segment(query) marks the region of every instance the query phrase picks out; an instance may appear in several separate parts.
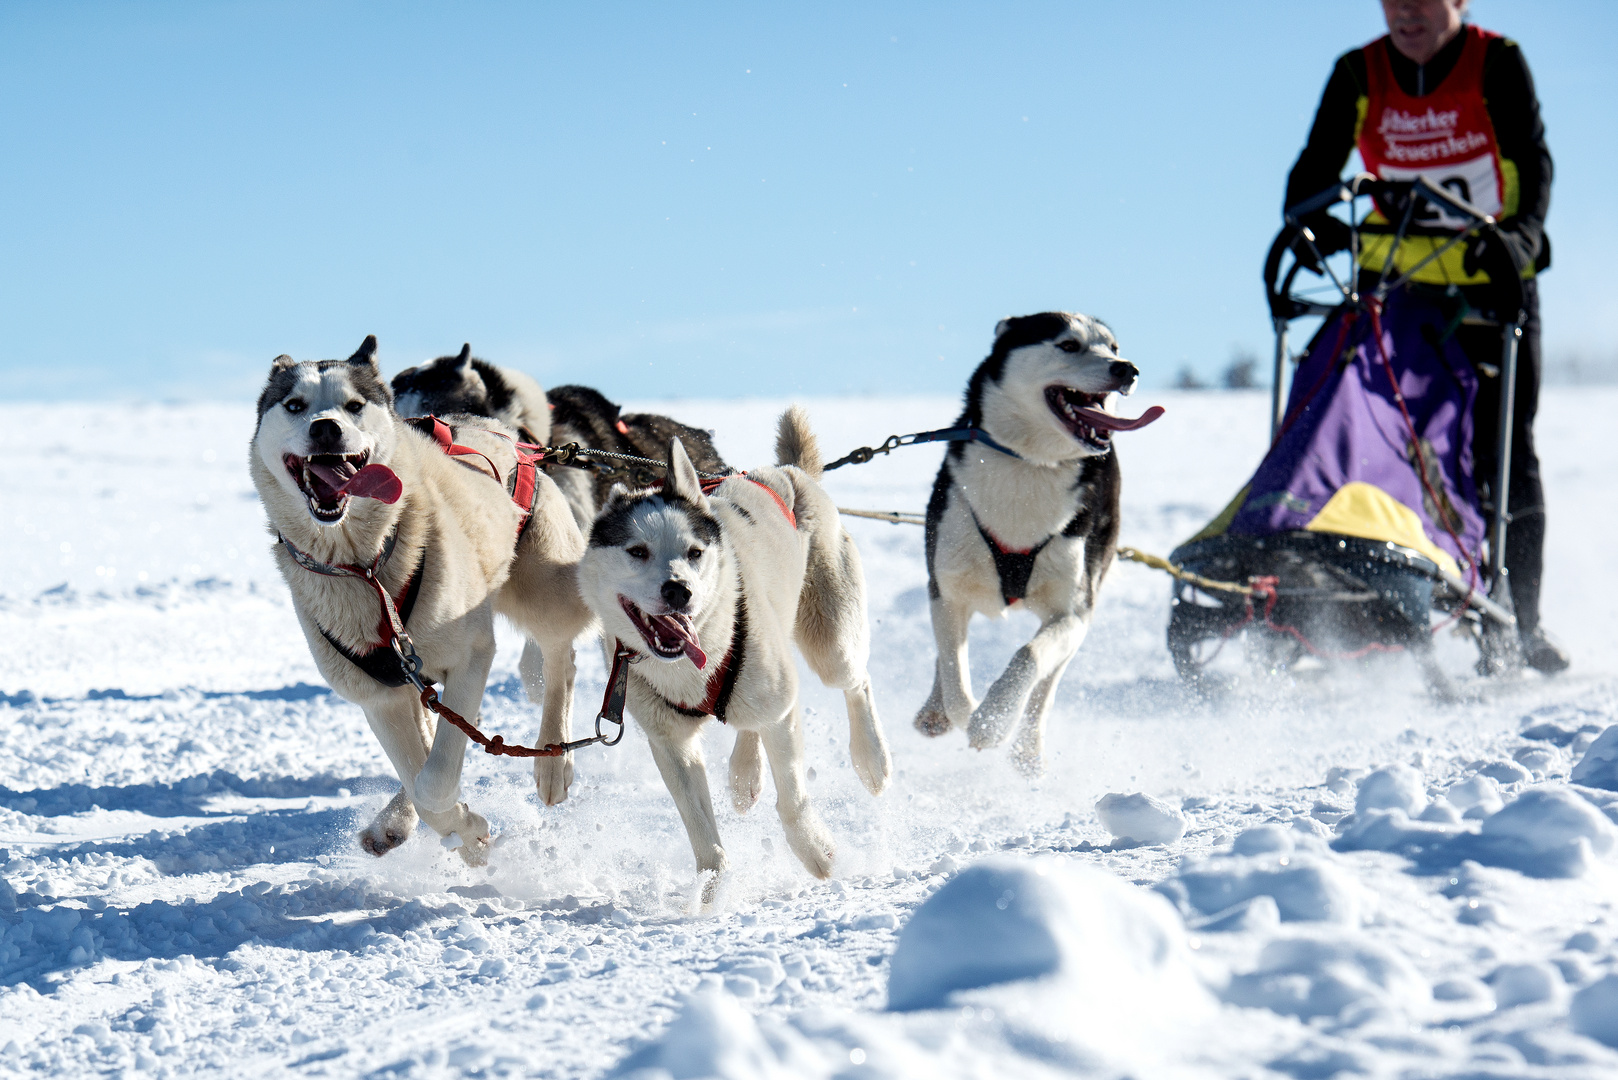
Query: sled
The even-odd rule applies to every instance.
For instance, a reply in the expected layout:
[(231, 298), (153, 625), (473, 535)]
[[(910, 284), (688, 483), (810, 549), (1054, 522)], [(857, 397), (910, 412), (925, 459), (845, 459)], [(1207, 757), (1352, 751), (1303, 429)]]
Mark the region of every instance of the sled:
[[(1281, 676), (1311, 658), (1326, 667), (1389, 652), (1409, 652), (1437, 692), (1449, 687), (1432, 654), (1434, 632), (1450, 627), (1477, 643), (1480, 673), (1498, 674), (1517, 666), (1517, 637), (1503, 555), (1521, 300), (1500, 303), (1504, 321), (1468, 309), (1459, 289), (1413, 283), (1412, 275), (1450, 246), (1497, 227), (1492, 217), (1427, 181), (1389, 183), (1361, 174), (1289, 209), (1264, 265), (1264, 278), (1275, 334), (1269, 449), (1251, 479), (1217, 518), (1169, 556), (1187, 573), (1174, 580), (1167, 644), (1180, 678), (1204, 690), (1230, 679), (1212, 666), (1236, 637), (1249, 672)], [(1502, 378), (1498, 461), (1472, 461), (1472, 409), (1480, 378)], [(1340, 275), (1315, 247), (1315, 237), (1299, 221), (1337, 204), (1348, 210), (1350, 267)], [(1504, 326), (1501, 363), (1473, 369), (1451, 334), (1462, 321)], [(1391, 253), (1379, 276), (1357, 274), (1362, 236), (1371, 234), (1361, 200), (1373, 201), (1390, 223), (1376, 239)], [(1413, 227), (1436, 239), (1432, 256), (1402, 274), (1394, 273), (1391, 252)], [(1287, 338), (1295, 320), (1323, 319), (1303, 353), (1289, 359)], [(1188, 579), (1193, 575), (1228, 585), (1222, 589)], [(1475, 466), (1487, 467), (1487, 486), (1478, 482)], [(1290, 359), (1296, 366), (1284, 396)]]

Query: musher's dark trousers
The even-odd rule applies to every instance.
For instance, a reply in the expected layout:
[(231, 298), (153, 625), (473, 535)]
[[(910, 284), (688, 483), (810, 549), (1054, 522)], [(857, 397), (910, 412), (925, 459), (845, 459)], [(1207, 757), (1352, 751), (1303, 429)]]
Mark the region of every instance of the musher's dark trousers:
[[(1505, 561), (1521, 633), (1527, 636), (1538, 627), (1545, 529), (1545, 511), (1540, 466), (1533, 436), (1541, 379), (1540, 316), (1536, 281), (1524, 282), (1525, 320), (1519, 345), (1513, 419), (1508, 507), (1512, 518), (1508, 530)], [(1497, 327), (1463, 325), (1456, 330), (1457, 342), (1479, 372), (1479, 388), (1474, 409), (1474, 460), (1480, 491), (1487, 491), (1485, 501), (1492, 510), (1494, 481), (1498, 470), (1498, 420), (1502, 379), (1485, 376), (1480, 365), (1500, 366), (1503, 355), (1502, 333)]]

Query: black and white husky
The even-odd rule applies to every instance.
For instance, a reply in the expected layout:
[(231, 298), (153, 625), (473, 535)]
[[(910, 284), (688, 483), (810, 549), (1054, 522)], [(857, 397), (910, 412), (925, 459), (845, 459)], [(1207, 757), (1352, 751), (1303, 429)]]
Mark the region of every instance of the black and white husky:
[(670, 444), (667, 480), (661, 490), (615, 491), (594, 524), (579, 572), (581, 591), (612, 643), (621, 642), (640, 657), (630, 668), (627, 706), (648, 736), (653, 755), (686, 827), (699, 870), (707, 876), (703, 900), (710, 903), (727, 860), (718, 832), (698, 734), (705, 717), (714, 715), (737, 730), (729, 771), (732, 804), (743, 813), (759, 799), (767, 757), (777, 794), (777, 809), (791, 850), (815, 877), (831, 875), (834, 843), (808, 801), (793, 641), (824, 684), (843, 690), (849, 717), (853, 768), (869, 791), (881, 793), (892, 769), (873, 701), (867, 667), (869, 639), (864, 581), (857, 550), (841, 525), (835, 505), (818, 483), (822, 459), (803, 412), (794, 406), (781, 417), (775, 466), (727, 477), (707, 494), (679, 439)]
[[(380, 599), (367, 581), (329, 573), (335, 567), (371, 568), (396, 605), (430, 680), (442, 684), (443, 704), (475, 723), (495, 648), (493, 615), (505, 614), (526, 634), (543, 666), (543, 743), (567, 740), (574, 679), (573, 640), (591, 621), (577, 590), (577, 565), (585, 543), (559, 491), (543, 474), (536, 476), (528, 521), (504, 484), (516, 465), (512, 430), (489, 418), (454, 416), (454, 442), (478, 452), (474, 457), (449, 457), (430, 436), (401, 421), (377, 365), (374, 336), (349, 359), (305, 362), (278, 356), (259, 400), (249, 468), (277, 542), (273, 550), (313, 658), (334, 691), (360, 706), (401, 781), (401, 791), (360, 835), (364, 849), (380, 856), (408, 839), (419, 817), (442, 835), (460, 834), (462, 858), (475, 865), (488, 858), (489, 823), (457, 798), (467, 736), (427, 713), (384, 634)], [(570, 758), (536, 758), (535, 780), (544, 803), (564, 800), (573, 770)]]
[[(971, 746), (981, 749), (1001, 744), (1020, 717), (1023, 722), (1013, 753), (1018, 766), (1035, 773), (1042, 765), (1044, 723), (1059, 680), (1084, 638), (1102, 581), (1114, 557), (1119, 527), (1120, 474), (1110, 431), (1132, 426), (1108, 412), (1109, 395), (1133, 391), (1139, 369), (1117, 355), (1117, 340), (1102, 322), (1082, 315), (1054, 312), (1007, 319), (997, 325), (993, 350), (971, 376), (958, 426), (979, 429), (1004, 450), (979, 442), (954, 442), (939, 470), (927, 509), (925, 541), (932, 623), (938, 652), (933, 690), (914, 721), (919, 730), (935, 737), (955, 726), (966, 727)], [(972, 692), (967, 659), (967, 629), (974, 612), (997, 617), (1016, 606), (1037, 614), (1042, 624), (978, 704)]]

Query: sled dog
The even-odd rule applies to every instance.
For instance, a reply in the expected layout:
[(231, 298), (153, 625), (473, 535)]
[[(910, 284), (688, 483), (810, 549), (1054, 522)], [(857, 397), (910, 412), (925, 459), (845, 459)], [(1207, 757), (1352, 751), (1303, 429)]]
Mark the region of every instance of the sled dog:
[[(572, 641), (591, 621), (577, 593), (577, 564), (585, 545), (557, 487), (541, 474), (534, 476), (531, 508), (520, 507), (505, 486), (517, 464), (511, 430), (490, 418), (452, 417), (453, 447), (472, 451), (453, 458), (430, 437), (399, 418), (377, 365), (375, 337), (369, 337), (349, 359), (299, 362), (283, 354), (274, 361), (260, 400), (250, 456), (251, 474), (277, 540), (274, 553), (314, 660), (336, 693), (360, 706), (401, 781), (402, 789), (360, 836), (363, 848), (380, 856), (408, 839), (419, 817), (441, 835), (460, 834), (462, 857), (473, 866), (487, 860), (488, 821), (457, 800), (466, 735), (426, 712), (387, 641), (380, 599), (366, 580), (330, 575), (331, 567), (371, 568), (394, 602), (431, 681), (441, 683), (443, 704), (475, 723), (494, 651), (493, 614), (507, 615), (542, 652), (544, 695), (540, 739), (547, 744), (568, 739), (574, 672)], [(569, 758), (535, 758), (535, 784), (546, 805), (563, 801), (572, 778)]]
[[(1120, 472), (1107, 424), (1109, 395), (1133, 391), (1138, 367), (1118, 356), (1115, 335), (1101, 322), (1083, 315), (1054, 312), (1006, 319), (997, 325), (992, 352), (971, 375), (957, 427), (979, 428), (1005, 451), (980, 442), (952, 442), (937, 475), (925, 517), (925, 546), (932, 625), (938, 652), (933, 690), (915, 719), (916, 728), (933, 737), (962, 725), (975, 749), (1000, 745), (1020, 717), (1022, 725), (1012, 752), (1015, 762), (1028, 773), (1042, 769), (1044, 723), (1059, 680), (1084, 638), (1102, 581), (1114, 557), (1119, 527)], [(997, 617), (1019, 605), (1040, 617), (1041, 626), (978, 703), (973, 696), (967, 659), (967, 629), (974, 612)]]
[(866, 673), (869, 645), (864, 580), (858, 553), (840, 523), (835, 505), (818, 483), (823, 461), (803, 411), (794, 406), (781, 417), (777, 445), (778, 464), (703, 485), (678, 437), (670, 442), (667, 479), (661, 490), (615, 490), (594, 523), (579, 573), (581, 591), (614, 647), (620, 643), (639, 657), (629, 668), (627, 706), (648, 736), (653, 756), (685, 824), (699, 871), (705, 875), (703, 903), (711, 902), (728, 859), (720, 841), (698, 734), (702, 720), (711, 715), (737, 729), (729, 767), (730, 796), (738, 812), (746, 812), (761, 795), (766, 757), (778, 792), (776, 806), (791, 850), (815, 878), (827, 878), (833, 870), (834, 842), (809, 803), (792, 641), (796, 641), (810, 667), (825, 684), (845, 692), (854, 771), (873, 794), (883, 791), (892, 768)]
[[(551, 388), (547, 395), (552, 408), (552, 437), (558, 446), (574, 441), (583, 447), (663, 461), (667, 458), (671, 441), (678, 437), (697, 471), (718, 476), (734, 471), (719, 457), (709, 433), (654, 413), (622, 413), (619, 406), (594, 389), (577, 384)], [(603, 469), (595, 473), (592, 509), (605, 505), (615, 481), (611, 473)]]

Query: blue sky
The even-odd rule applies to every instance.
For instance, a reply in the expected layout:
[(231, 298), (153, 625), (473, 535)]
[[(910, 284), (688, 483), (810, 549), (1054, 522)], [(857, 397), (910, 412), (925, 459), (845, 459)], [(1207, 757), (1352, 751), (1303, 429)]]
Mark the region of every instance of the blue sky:
[[(374, 331), (389, 372), (471, 342), (477, 354), (556, 382), (590, 382), (616, 398), (955, 391), (987, 350), (995, 321), (1005, 315), (1066, 307), (1106, 317), (1152, 384), (1165, 385), (1182, 365), (1216, 373), (1237, 347), (1265, 353), (1271, 340), (1257, 273), (1278, 221), (1281, 189), (1335, 55), (1382, 31), (1375, 0), (1330, 3), (764, 4), (92, 3), (0, 0), (0, 200), (0, 398), (250, 398), (276, 354), (343, 356)], [(1547, 351), (1618, 358), (1618, 218), (1611, 179), (1618, 174), (1618, 4), (1474, 1), (1473, 18), (1522, 42), (1538, 81), (1558, 170), (1550, 222), (1556, 265), (1543, 281)]]

